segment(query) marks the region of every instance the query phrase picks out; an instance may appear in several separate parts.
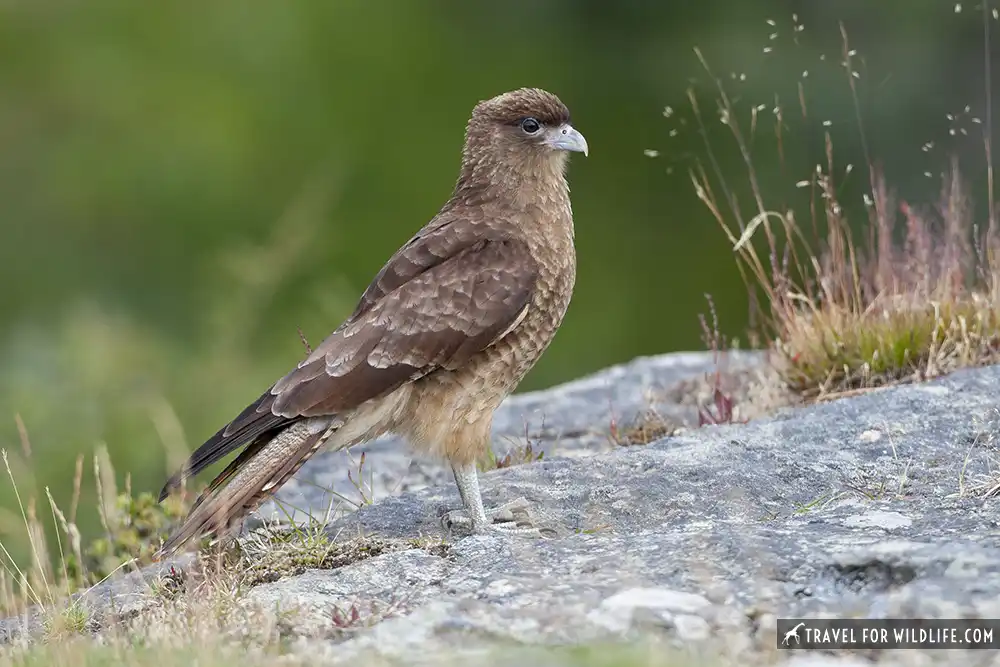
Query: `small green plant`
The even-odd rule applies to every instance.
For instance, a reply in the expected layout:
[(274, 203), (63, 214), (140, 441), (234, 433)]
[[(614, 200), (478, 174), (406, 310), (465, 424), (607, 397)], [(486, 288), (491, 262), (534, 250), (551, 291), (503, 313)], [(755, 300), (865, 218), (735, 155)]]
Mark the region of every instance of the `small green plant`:
[(592, 527), (578, 529), (577, 532), (579, 534), (588, 535), (592, 535), (601, 533), (611, 528), (611, 524), (599, 524)]
[[(103, 535), (85, 544), (75, 522), (83, 480), (83, 456), (78, 456), (70, 509), (67, 514), (57, 505), (47, 487), (45, 494), (54, 524), (57, 553), (52, 555), (44, 524), (38, 515), (36, 497), (33, 490), (23, 502), (7, 450), (2, 452), (2, 458), (21, 512), (21, 518), (31, 551), (29, 562), (25, 566), (17, 561), (6, 546), (0, 543), (0, 613), (16, 613), (31, 605), (41, 606), (53, 618), (66, 616), (74, 607), (60, 608), (67, 596), (102, 581), (124, 567), (148, 563), (151, 556), (175, 524), (181, 520), (187, 511), (187, 497), (184, 493), (173, 496), (160, 505), (149, 492), (133, 497), (127, 475), (124, 492), (119, 493), (114, 482), (115, 474), (106, 450), (99, 447), (94, 457), (93, 469), (100, 502), (98, 510), (103, 528)], [(23, 460), (30, 466), (32, 458), (32, 447), (23, 423), (18, 417), (17, 424), (21, 435)]]
[[(362, 451), (360, 456), (357, 460), (355, 470), (349, 470), (347, 475), (349, 482), (356, 492), (356, 497), (350, 497), (333, 489), (315, 485), (330, 496), (331, 500), (326, 513), (328, 518), (334, 510), (335, 501), (346, 503), (356, 509), (372, 504), (375, 500), (374, 491), (374, 471), (369, 467), (366, 481), (366, 452)], [(286, 517), (291, 524), (292, 517), (286, 513)], [(353, 455), (348, 450), (348, 454), (354, 464)]]
[(836, 499), (833, 493), (826, 493), (828, 494), (823, 494), (809, 501), (802, 503), (795, 503), (793, 513), (797, 515), (803, 515), (817, 509), (821, 509), (826, 505)]
[(46, 641), (53, 641), (64, 640), (68, 637), (75, 635), (80, 635), (86, 632), (89, 618), (86, 609), (76, 601), (70, 601), (63, 608), (47, 609), (43, 619), (43, 635)]
[(114, 506), (107, 516), (106, 534), (92, 541), (85, 549), (83, 553), (85, 567), (79, 574), (87, 573), (91, 583), (99, 580), (129, 561), (147, 563), (172, 530), (186, 516), (187, 504), (180, 495), (172, 495), (159, 504), (152, 493), (144, 492), (135, 498), (125, 492), (116, 497)]

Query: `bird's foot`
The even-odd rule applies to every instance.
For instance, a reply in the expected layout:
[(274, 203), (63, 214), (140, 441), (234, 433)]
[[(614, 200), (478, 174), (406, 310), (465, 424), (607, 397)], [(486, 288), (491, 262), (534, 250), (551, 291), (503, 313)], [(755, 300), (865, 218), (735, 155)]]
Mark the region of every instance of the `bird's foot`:
[(447, 513), (442, 517), (442, 523), (447, 531), (457, 526), (470, 527), (473, 534), (483, 534), (496, 533), (508, 535), (541, 536), (539, 530), (534, 526), (528, 510), (530, 503), (522, 497), (495, 507), (484, 508), (484, 515), (479, 522), (465, 509), (454, 510)]

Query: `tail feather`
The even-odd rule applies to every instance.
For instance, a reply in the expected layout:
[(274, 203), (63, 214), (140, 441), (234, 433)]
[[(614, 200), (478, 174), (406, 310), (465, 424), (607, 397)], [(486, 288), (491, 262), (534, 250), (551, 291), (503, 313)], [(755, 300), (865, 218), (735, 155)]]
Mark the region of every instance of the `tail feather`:
[(253, 442), (217, 476), (195, 502), (181, 526), (172, 533), (154, 557), (159, 560), (171, 554), (190, 540), (209, 535), (220, 535), (258, 506), (293, 476), (306, 461), (323, 445), (333, 428), (318, 430), (306, 421), (294, 423), (270, 438), (259, 438)]
[(163, 500), (187, 478), (196, 475), (210, 465), (220, 460), (233, 451), (249, 443), (253, 443), (259, 439), (271, 437), (294, 421), (294, 419), (277, 415), (270, 410), (275, 397), (269, 392), (265, 392), (262, 396), (248, 406), (231, 422), (222, 428), (191, 454), (183, 466), (168, 479), (160, 492), (159, 501)]

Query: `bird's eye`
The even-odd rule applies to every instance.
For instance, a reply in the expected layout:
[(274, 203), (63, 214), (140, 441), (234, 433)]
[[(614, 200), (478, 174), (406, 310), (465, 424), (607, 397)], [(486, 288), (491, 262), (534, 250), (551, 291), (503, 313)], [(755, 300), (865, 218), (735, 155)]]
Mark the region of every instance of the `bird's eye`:
[(529, 117), (522, 120), (520, 125), (522, 130), (527, 134), (533, 134), (539, 131), (541, 126), (539, 122), (533, 118)]

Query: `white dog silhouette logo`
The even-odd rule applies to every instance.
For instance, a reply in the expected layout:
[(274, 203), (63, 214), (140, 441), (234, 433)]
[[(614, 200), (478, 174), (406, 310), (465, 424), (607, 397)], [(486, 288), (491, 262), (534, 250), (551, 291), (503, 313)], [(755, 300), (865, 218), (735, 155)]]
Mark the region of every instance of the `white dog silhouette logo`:
[(789, 631), (785, 633), (782, 643), (782, 645), (788, 645), (791, 638), (795, 639), (797, 646), (800, 642), (800, 637), (797, 631), (801, 628), (804, 627), (805, 623), (800, 623), (795, 626)]

